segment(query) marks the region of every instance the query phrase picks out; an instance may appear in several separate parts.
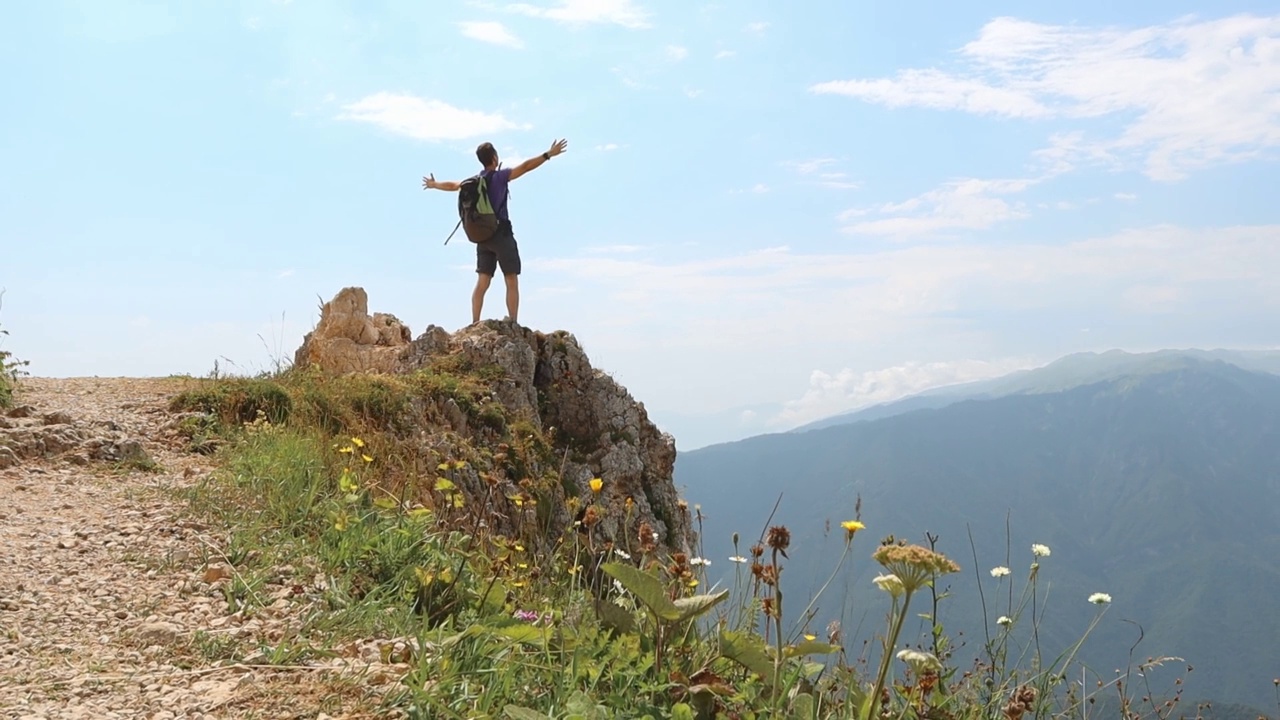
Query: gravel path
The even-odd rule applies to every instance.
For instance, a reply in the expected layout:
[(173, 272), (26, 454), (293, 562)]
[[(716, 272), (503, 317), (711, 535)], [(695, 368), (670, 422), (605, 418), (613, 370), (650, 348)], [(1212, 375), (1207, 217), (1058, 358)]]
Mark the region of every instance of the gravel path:
[(210, 662), (197, 648), (226, 635), (236, 639), (279, 638), (306, 598), (293, 599), (295, 580), (286, 577), (268, 589), (278, 600), (246, 621), (242, 613), (228, 615), (220, 586), (231, 569), (219, 564), (218, 539), (203, 525), (186, 514), (177, 491), (212, 471), (210, 458), (184, 452), (165, 407), (169, 398), (195, 381), (178, 378), (25, 378), (17, 396), (18, 409), (0, 416), (0, 718), (296, 718), (363, 717), (333, 710), (344, 704), (324, 682), (327, 666), (288, 668)]

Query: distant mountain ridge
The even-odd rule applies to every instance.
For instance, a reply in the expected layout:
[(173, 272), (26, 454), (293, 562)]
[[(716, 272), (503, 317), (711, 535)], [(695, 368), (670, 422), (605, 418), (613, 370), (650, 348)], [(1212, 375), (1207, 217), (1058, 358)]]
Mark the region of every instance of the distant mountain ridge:
[[(1186, 679), (1187, 697), (1273, 707), (1274, 638), (1280, 637), (1280, 616), (1269, 609), (1280, 594), (1280, 377), (1264, 356), (1247, 369), (1217, 353), (1173, 351), (1135, 356), (1125, 353), (1071, 356), (1038, 370), (986, 382), (982, 392), (952, 397), (936, 408), (903, 400), (892, 412), (799, 432), (764, 435), (684, 453), (676, 461), (675, 480), (707, 515), (702, 536), (704, 551), (712, 560), (734, 554), (728, 538), (734, 531), (753, 539), (781, 493), (781, 503), (770, 524), (786, 524), (792, 531), (791, 562), (784, 577), (795, 595), (808, 595), (824, 581), (842, 549), (838, 522), (852, 517), (859, 497), (868, 531), (858, 539), (852, 575), (820, 605), (821, 622), (845, 600), (859, 613), (841, 620), (866, 640), (885, 607), (870, 580), (879, 568), (868, 559), (877, 539), (889, 534), (922, 543), (925, 531), (941, 536), (939, 549), (960, 562), (964, 571), (947, 579), (955, 597), (947, 598), (938, 615), (949, 633), (962, 633), (961, 658), (979, 657), (983, 632), (977, 582), (990, 594), (995, 582), (986, 570), (1002, 564), (1025, 576), (1033, 541), (1053, 548), (1042, 569), (1051, 585), (1051, 610), (1039, 636), (1046, 647), (1061, 649), (1078, 637), (1096, 609), (1085, 601), (1092, 592), (1108, 592), (1116, 601), (1081, 655), (1103, 676), (1126, 663), (1140, 626), (1145, 639), (1135, 652), (1138, 661), (1155, 654), (1183, 657), (1197, 669)], [(1006, 560), (1005, 522), (1010, 526), (1012, 555)]]
[(1065, 356), (1043, 367), (1018, 371), (991, 379), (944, 386), (912, 395), (901, 399), (831, 416), (793, 429), (788, 432), (804, 432), (831, 426), (877, 419), (919, 409), (943, 407), (965, 399), (987, 399), (1014, 394), (1040, 394), (1135, 374), (1147, 374), (1180, 367), (1193, 360), (1226, 362), (1246, 370), (1280, 375), (1280, 351), (1170, 349), (1144, 353), (1131, 353), (1120, 350), (1077, 353)]

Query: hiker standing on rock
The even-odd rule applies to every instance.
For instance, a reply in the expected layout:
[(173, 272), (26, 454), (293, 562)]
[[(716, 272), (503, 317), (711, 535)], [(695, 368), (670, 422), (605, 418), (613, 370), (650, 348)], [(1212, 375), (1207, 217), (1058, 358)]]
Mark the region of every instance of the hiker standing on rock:
[(483, 167), (482, 173), (463, 181), (435, 181), (433, 173), (423, 178), (423, 189), (437, 189), (451, 192), (460, 191), (459, 201), (460, 223), (470, 240), (476, 244), (477, 262), (477, 282), (471, 298), (473, 324), (479, 322), (484, 299), (496, 269), (501, 266), (506, 287), (507, 320), (518, 323), (519, 294), (518, 277), (521, 270), (520, 256), (507, 210), (508, 184), (565, 151), (567, 140), (562, 139), (554, 142), (548, 151), (527, 160), (513, 168), (499, 169), (499, 155), (491, 143), (485, 142), (477, 148), (476, 155)]

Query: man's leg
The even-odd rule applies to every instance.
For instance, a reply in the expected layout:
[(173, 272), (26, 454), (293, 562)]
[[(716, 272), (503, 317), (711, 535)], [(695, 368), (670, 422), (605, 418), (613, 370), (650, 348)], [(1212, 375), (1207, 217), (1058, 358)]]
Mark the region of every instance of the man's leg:
[(492, 274), (477, 273), (477, 282), (471, 298), (473, 324), (478, 323), (480, 318), (485, 294), (489, 288), (492, 278)]
[(506, 288), (506, 304), (509, 320), (514, 324), (518, 323), (519, 295), (519, 276), (516, 274), (506, 274), (504, 277)]

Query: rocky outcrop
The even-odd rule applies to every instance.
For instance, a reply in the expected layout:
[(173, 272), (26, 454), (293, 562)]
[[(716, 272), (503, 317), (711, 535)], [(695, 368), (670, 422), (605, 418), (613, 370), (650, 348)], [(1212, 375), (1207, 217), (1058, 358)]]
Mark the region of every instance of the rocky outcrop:
[(68, 412), (61, 410), (41, 413), (31, 406), (21, 405), (0, 415), (0, 469), (15, 466), (28, 459), (46, 459), (60, 457), (75, 464), (84, 464), (90, 461), (120, 462), (148, 468), (153, 462), (138, 440), (127, 437), (109, 424), (93, 424), (76, 421)]
[[(563, 528), (574, 522), (571, 497), (586, 498), (606, 509), (594, 530), (602, 537), (621, 542), (631, 535), (629, 546), (635, 546), (634, 534), (645, 524), (657, 534), (659, 543), (675, 550), (689, 551), (695, 539), (687, 504), (679, 497), (672, 479), (676, 451), (673, 437), (659, 430), (649, 418), (644, 406), (607, 374), (593, 367), (577, 339), (568, 332), (541, 333), (507, 322), (489, 321), (472, 325), (452, 334), (430, 325), (418, 338), (402, 344), (358, 345), (349, 337), (358, 330), (363, 335), (380, 315), (368, 316), (366, 296), (361, 288), (345, 288), (325, 308), (328, 315), (298, 350), (299, 365), (315, 364), (330, 372), (367, 371), (406, 374), (441, 366), (481, 368), (493, 402), (501, 404), (504, 417), (530, 422), (554, 445), (559, 461), (556, 468), (562, 493), (549, 518), (553, 527)], [(451, 399), (443, 403), (438, 412), (452, 432), (463, 434), (479, 432)], [(351, 348), (358, 348), (359, 362), (337, 359), (349, 357)], [(589, 486), (593, 477), (603, 480), (598, 494)], [(335, 328), (346, 334), (334, 336)]]
[(314, 330), (307, 334), (302, 345), (295, 354), (294, 366), (305, 367), (315, 365), (333, 373), (360, 372), (393, 372), (398, 368), (400, 358), (411, 337), (409, 329), (394, 316), (382, 313), (369, 316), (367, 293), (361, 288), (348, 286), (322, 307), (321, 319)]

